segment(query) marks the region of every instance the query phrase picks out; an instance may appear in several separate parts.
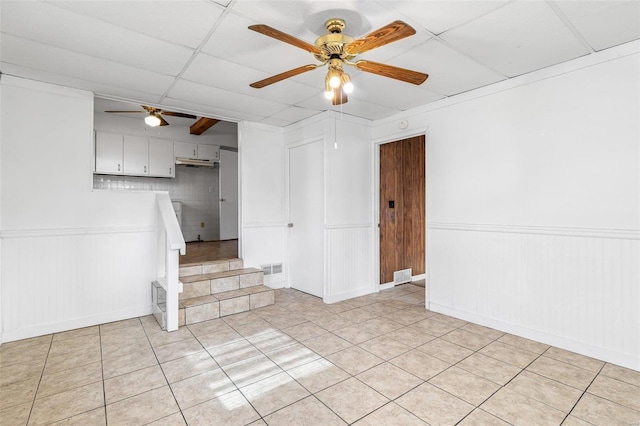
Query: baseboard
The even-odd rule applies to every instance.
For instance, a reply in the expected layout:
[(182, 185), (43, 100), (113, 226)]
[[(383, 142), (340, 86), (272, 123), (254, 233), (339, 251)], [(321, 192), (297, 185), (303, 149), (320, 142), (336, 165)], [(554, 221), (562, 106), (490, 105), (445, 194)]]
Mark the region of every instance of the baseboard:
[(366, 286), (368, 287), (363, 287), (345, 292), (329, 296), (323, 298), (323, 301), (328, 304), (334, 303), (361, 296), (373, 293), (371, 286)]
[[(396, 285), (394, 282), (388, 282), (390, 283), (381, 284), (379, 288), (379, 290), (384, 290), (392, 288)], [(411, 281), (409, 284), (416, 281), (424, 279), (426, 279), (426, 274), (423, 273), (423, 274), (412, 276)], [(406, 283), (401, 283), (404, 284), (408, 284)]]
[(98, 315), (59, 322), (46, 324), (14, 330), (5, 330), (0, 337), (0, 343), (4, 343), (24, 339), (76, 329), (86, 327), (152, 314), (152, 306), (138, 308), (121, 311), (106, 313)]
[(565, 337), (558, 336), (521, 326), (505, 322), (473, 313), (460, 310), (430, 302), (429, 310), (481, 325), (560, 348), (566, 350), (628, 368), (633, 370), (640, 371), (640, 356), (631, 354), (626, 354), (576, 341)]

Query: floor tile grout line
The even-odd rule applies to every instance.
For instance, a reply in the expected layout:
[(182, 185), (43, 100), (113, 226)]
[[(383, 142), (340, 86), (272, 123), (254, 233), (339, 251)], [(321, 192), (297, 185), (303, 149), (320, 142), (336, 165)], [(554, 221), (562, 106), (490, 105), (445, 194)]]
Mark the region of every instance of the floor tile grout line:
[(588, 392), (589, 389), (595, 380), (602, 375), (602, 376), (611, 379), (619, 381), (619, 382), (627, 384), (631, 386), (638, 387), (632, 384), (624, 382), (615, 378), (610, 377), (602, 374), (602, 371), (606, 365), (606, 362), (599, 370), (589, 384), (584, 390), (579, 398), (572, 408), (571, 412), (567, 415), (570, 415), (584, 395), (588, 393), (593, 396), (633, 411), (640, 413), (640, 410), (638, 410), (629, 406), (613, 400), (606, 397), (595, 394)]
[(49, 343), (49, 348), (46, 355), (44, 363), (42, 367), (42, 371), (35, 390), (28, 417), (27, 418), (27, 424), (28, 424), (33, 414), (33, 409), (35, 408), (35, 404), (40, 386), (44, 373), (51, 349), (53, 342), (53, 337), (54, 333), (51, 334), (51, 339)]
[(563, 420), (563, 422), (568, 418), (587, 392), (589, 388), (600, 374), (606, 363), (599, 369), (599, 370), (595, 375), (588, 385), (587, 385), (582, 393), (565, 417)]
[[(525, 367), (523, 368), (492, 357), (491, 356), (480, 353), (481, 350), (495, 342), (502, 336), (501, 336), (494, 339), (493, 340), (457, 362), (451, 365), (446, 369), (440, 372), (426, 381), (425, 382), (430, 384), (455, 397), (474, 406), (475, 407), (455, 424), (457, 424), (461, 422), (477, 409), (478, 409), (487, 401), (502, 389), (508, 385), (512, 380), (523, 372), (531, 364), (543, 354), (540, 354)], [(499, 387), (479, 404), (477, 405), (464, 400), (461, 398), (434, 384), (430, 383), (430, 380), (440, 375), (453, 367), (456, 367), (460, 362), (478, 353), (484, 355), (504, 363), (522, 369), (517, 374), (504, 384), (501, 385), (465, 369), (461, 369), (479, 378), (487, 380), (498, 385)], [(455, 330), (461, 329), (469, 323), (465, 324)], [(496, 417), (507, 422), (506, 420), (494, 415)], [(449, 332), (437, 338), (444, 337)], [(448, 343), (456, 344), (453, 341)], [(462, 345), (457, 345), (464, 348)], [(465, 348), (470, 350), (469, 348)]]
[[(186, 419), (182, 410), (179, 404), (173, 389), (170, 384), (168, 379), (162, 367), (159, 359), (152, 343), (150, 339), (146, 329), (140, 320), (140, 324), (143, 330), (145, 336), (150, 346), (155, 358), (156, 358), (157, 364), (165, 379), (168, 387), (172, 395), (182, 417), (186, 425)], [(189, 332), (195, 339), (195, 337), (189, 328)], [(164, 417), (168, 417), (176, 413), (172, 413)], [(105, 397), (105, 409), (106, 407), (106, 395)], [(152, 421), (160, 420), (161, 419), (156, 419)], [(107, 426), (108, 426), (108, 419), (107, 421)], [(148, 392), (152, 390), (148, 390)]]
[(103, 348), (102, 341), (102, 328), (99, 324), (98, 329), (98, 333), (100, 344), (100, 354), (101, 374), (102, 378), (103, 398), (103, 403), (104, 401), (103, 407), (105, 423), (106, 426), (109, 424), (107, 414), (107, 407), (106, 388), (104, 368)]
[[(502, 385), (479, 405), (476, 407), (479, 408), (498, 392), (503, 389), (517, 377), (521, 375), (525, 370), (544, 354), (538, 354), (538, 356), (527, 364), (526, 366), (520, 369), (520, 371), (505, 383)], [(534, 400), (545, 405), (546, 406), (556, 410), (562, 412), (562, 411), (545, 403), (534, 398), (532, 398)], [(508, 423), (509, 421), (498, 416), (498, 415), (488, 412), (492, 415)], [(518, 394), (527, 398), (531, 398), (528, 396), (516, 391), (512, 391)], [(518, 365), (514, 367), (520, 368)], [(503, 362), (505, 361), (497, 360)]]
[[(387, 360), (383, 359), (372, 353), (368, 351), (364, 348), (359, 348), (368, 352), (382, 360), (382, 363), (379, 363), (373, 366), (354, 375), (351, 374), (345, 371), (345, 373), (350, 376), (331, 385), (315, 393), (311, 393), (311, 391), (298, 382), (299, 384), (314, 396), (318, 393), (324, 390), (328, 389), (341, 383), (352, 378), (354, 378), (367, 387), (377, 393), (383, 397), (388, 400), (387, 402), (373, 411), (364, 415), (360, 418), (355, 420), (354, 423), (378, 410), (387, 405), (393, 402), (405, 394), (413, 390), (426, 382), (422, 379), (405, 370), (404, 371), (421, 381), (421, 383), (408, 390), (401, 395), (393, 399), (386, 396), (381, 393), (371, 386), (364, 382), (357, 376), (378, 366), (387, 363), (393, 365), (395, 364), (390, 363), (391, 359)], [(349, 349), (353, 347), (359, 347), (359, 345), (366, 342), (374, 339), (381, 336), (378, 336), (373, 338), (360, 343), (361, 344), (354, 344), (351, 341), (352, 346), (344, 349), (340, 351), (334, 352), (337, 353)], [(336, 413), (316, 396), (316, 400), (317, 399), (330, 410), (348, 424), (348, 422)], [(322, 359), (330, 363), (342, 371), (344, 371), (343, 369), (333, 363), (325, 357), (321, 356), (321, 360)], [(414, 349), (415, 348), (410, 348), (409, 350), (397, 355), (395, 358)], [(296, 340), (301, 344), (306, 347), (308, 347), (301, 342), (294, 338)], [(292, 377), (293, 381), (296, 379)], [(333, 334), (330, 330), (329, 333)], [(334, 335), (333, 335), (337, 337), (341, 336)], [(315, 353), (316, 352), (309, 348), (311, 350)], [(401, 368), (396, 366), (397, 368), (401, 369)], [(387, 334), (383, 334), (383, 336)]]

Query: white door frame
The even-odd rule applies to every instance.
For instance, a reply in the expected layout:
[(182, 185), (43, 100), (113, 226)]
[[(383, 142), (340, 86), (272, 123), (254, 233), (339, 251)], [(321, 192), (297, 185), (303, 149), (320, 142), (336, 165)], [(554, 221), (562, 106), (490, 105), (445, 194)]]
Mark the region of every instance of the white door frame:
[[(419, 136), (425, 136), (425, 307), (429, 310), (430, 294), (430, 290), (429, 245), (428, 211), (427, 209), (428, 181), (427, 177), (428, 165), (428, 127), (424, 127), (409, 132), (401, 133), (373, 140), (374, 161), (373, 206), (374, 217), (375, 221), (373, 229), (374, 237), (374, 251), (373, 268), (374, 284), (377, 292), (381, 290), (380, 275), (380, 227), (379, 229), (380, 217), (379, 201), (380, 195), (380, 145)], [(389, 288), (394, 285), (388, 285)]]

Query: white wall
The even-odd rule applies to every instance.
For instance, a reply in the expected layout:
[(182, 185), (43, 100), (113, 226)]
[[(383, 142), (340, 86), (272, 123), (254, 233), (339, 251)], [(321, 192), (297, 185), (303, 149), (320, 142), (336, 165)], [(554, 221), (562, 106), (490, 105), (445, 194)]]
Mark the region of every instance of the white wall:
[(324, 148), (324, 279), (324, 301), (330, 303), (378, 291), (372, 280), (373, 244), (372, 182), (372, 176), (371, 121), (361, 119), (329, 111), (285, 128), (285, 139), (287, 146), (315, 139), (323, 140)]
[(621, 47), (434, 104), (376, 123), (374, 141), (398, 139), (398, 120), (407, 118), (412, 129), (427, 128), (427, 196), (429, 288), (429, 308), (640, 370), (640, 264), (640, 192), (639, 135), (640, 100), (638, 43)]
[[(286, 229), (285, 188), (285, 164), (284, 141), (282, 129), (275, 127), (242, 122), (239, 126), (239, 141), (240, 199), (241, 219), (240, 223), (241, 255), (247, 267), (258, 267), (269, 264), (283, 263), (286, 269)], [(265, 277), (265, 284), (275, 287), (285, 286), (285, 273)]]
[[(240, 123), (240, 153), (242, 213), (242, 255), (247, 266), (285, 262), (287, 268), (287, 241), (288, 201), (286, 149), (290, 145), (314, 139), (323, 140), (325, 169), (324, 196), (325, 211), (324, 220), (324, 236), (325, 300), (329, 303), (377, 291), (372, 282), (373, 235), (372, 198), (372, 159), (370, 122), (329, 112), (282, 129), (273, 127), (246, 123)], [(281, 276), (266, 279), (268, 284), (277, 286), (288, 285)]]
[(372, 205), (373, 159), (371, 145), (371, 122), (333, 113), (325, 119), (325, 249), (326, 290), (325, 299), (329, 303), (371, 293), (377, 291), (373, 278), (373, 241), (374, 231)]
[(2, 340), (7, 341), (150, 313), (150, 283), (155, 277), (156, 235), (157, 223), (155, 193), (92, 192), (93, 93), (3, 75), (0, 81), (2, 108), (0, 180), (2, 184), (0, 207), (2, 248), (0, 286), (2, 309)]

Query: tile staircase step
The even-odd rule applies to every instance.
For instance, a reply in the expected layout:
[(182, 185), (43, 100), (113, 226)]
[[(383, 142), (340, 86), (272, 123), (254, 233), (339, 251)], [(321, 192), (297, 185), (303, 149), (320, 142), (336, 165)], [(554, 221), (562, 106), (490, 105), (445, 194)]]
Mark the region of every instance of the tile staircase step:
[(249, 288), (263, 285), (263, 274), (262, 270), (254, 268), (239, 269), (180, 277), (180, 280), (183, 284), (183, 290), (179, 297), (180, 300), (188, 299), (201, 296), (214, 295), (224, 292)]
[(180, 265), (179, 272), (179, 277), (183, 277), (195, 275), (199, 275), (232, 270), (243, 269), (243, 263), (242, 259), (236, 258), (228, 259), (204, 262), (187, 264)]
[(274, 290), (263, 285), (258, 285), (249, 287), (216, 293), (217, 294), (193, 297), (181, 300), (179, 303), (179, 326), (183, 326), (238, 313), (244, 312), (266, 306), (273, 305), (275, 300), (275, 294)]

